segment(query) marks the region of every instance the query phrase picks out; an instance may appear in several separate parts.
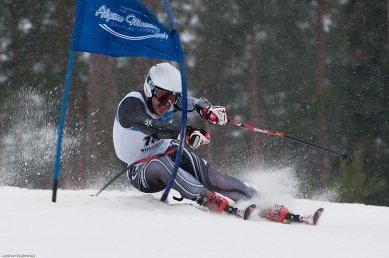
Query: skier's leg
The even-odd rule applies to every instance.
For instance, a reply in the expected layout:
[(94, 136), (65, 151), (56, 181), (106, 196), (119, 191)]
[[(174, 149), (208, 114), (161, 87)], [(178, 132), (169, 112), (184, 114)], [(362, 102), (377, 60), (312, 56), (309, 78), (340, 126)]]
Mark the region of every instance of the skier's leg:
[[(141, 191), (150, 193), (162, 191), (166, 187), (171, 177), (174, 164), (166, 157), (152, 160), (151, 161), (134, 166), (127, 174), (131, 184)], [(178, 191), (185, 199), (196, 200), (200, 198), (202, 194), (204, 194), (206, 190), (203, 184), (202, 184), (195, 178), (183, 169), (179, 168), (177, 175), (172, 188)]]
[[(202, 183), (201, 172), (205, 167), (205, 164), (203, 160), (193, 153), (185, 148), (184, 148), (182, 157), (180, 163), (180, 168), (186, 171)], [(168, 156), (170, 161), (174, 162), (176, 158), (176, 153), (171, 154), (173, 155)]]
[[(208, 208), (212, 211), (218, 212), (222, 212), (224, 211), (231, 214), (237, 214), (238, 209), (232, 206), (224, 197), (213, 192), (208, 191), (195, 177), (181, 168), (179, 168), (176, 178), (173, 184), (173, 189), (177, 190), (184, 198), (195, 201), (199, 204)], [(166, 187), (171, 177), (171, 172), (173, 169), (174, 163), (167, 157), (163, 157), (132, 167), (127, 173), (128, 178), (133, 186), (140, 190), (140, 191), (149, 193), (161, 191)]]
[(202, 178), (203, 176), (204, 184), (209, 189), (220, 193), (230, 198), (235, 201), (238, 201), (250, 199), (259, 194), (255, 189), (244, 184), (243, 182), (236, 178), (231, 176), (225, 175), (219, 172), (216, 168), (209, 164), (208, 163), (203, 171)]
[[(206, 161), (187, 149), (184, 150), (180, 166), (182, 168), (193, 176), (197, 178), (208, 190), (218, 192), (231, 199), (237, 201), (254, 198), (253, 197), (259, 193), (253, 188), (246, 186), (243, 182), (234, 177), (221, 174), (219, 171), (208, 163)], [(169, 156), (170, 160), (175, 160), (175, 153)]]

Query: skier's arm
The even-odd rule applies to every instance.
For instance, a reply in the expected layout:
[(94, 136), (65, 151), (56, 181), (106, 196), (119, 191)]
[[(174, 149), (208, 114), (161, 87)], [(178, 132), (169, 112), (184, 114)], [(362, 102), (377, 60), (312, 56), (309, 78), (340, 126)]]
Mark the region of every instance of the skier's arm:
[[(196, 108), (196, 106), (199, 101), (200, 100), (194, 97), (188, 96), (187, 99), (187, 111), (190, 112), (194, 111)], [(182, 111), (182, 98), (180, 98), (180, 99), (176, 105), (175, 106), (176, 109), (180, 111)]]
[(125, 128), (129, 128), (133, 127), (137, 128), (145, 134), (150, 135), (156, 138), (161, 139), (177, 139), (180, 132), (180, 125), (162, 122), (157, 120), (150, 117), (145, 110), (143, 103), (139, 99), (132, 97), (128, 97), (122, 101), (119, 107), (118, 114), (118, 120), (121, 125)]
[[(224, 125), (228, 122), (225, 107), (223, 106), (214, 106), (206, 99), (202, 97), (198, 99), (199, 98), (192, 97), (188, 97), (187, 100), (187, 112), (191, 112), (195, 110), (199, 113), (201, 117), (207, 120), (211, 123), (213, 124)], [(175, 106), (176, 109), (182, 111), (182, 99), (180, 99), (180, 100)]]
[(135, 120), (135, 127), (139, 128), (145, 134), (153, 136), (154, 138), (161, 139), (177, 139), (181, 129), (179, 125), (172, 124), (164, 122), (159, 121), (155, 119), (150, 118), (143, 116), (138, 116)]

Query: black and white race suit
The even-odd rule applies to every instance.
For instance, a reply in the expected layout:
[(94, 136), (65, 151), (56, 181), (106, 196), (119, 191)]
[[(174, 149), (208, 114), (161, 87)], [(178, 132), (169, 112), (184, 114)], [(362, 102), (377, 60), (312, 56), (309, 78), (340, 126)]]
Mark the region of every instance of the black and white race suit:
[[(180, 105), (172, 106), (163, 116), (159, 116), (152, 112), (152, 106), (149, 99), (144, 96), (143, 92), (131, 92), (119, 103), (114, 125), (113, 136), (115, 151), (120, 160), (129, 165), (138, 160), (164, 153), (168, 150), (177, 146), (177, 139), (180, 132), (180, 125), (172, 123), (172, 116), (175, 111), (180, 110)], [(207, 191), (214, 191), (222, 194), (235, 201), (249, 199), (257, 194), (256, 190), (247, 186), (239, 180), (233, 177), (222, 174), (213, 166), (188, 149), (184, 148), (183, 156), (180, 163), (180, 167), (175, 181), (173, 185), (173, 189), (177, 190), (185, 199), (196, 200), (204, 196)], [(143, 192), (151, 193), (161, 191), (165, 189), (170, 179), (174, 164), (176, 152), (168, 156), (165, 156), (132, 166), (127, 172), (128, 178), (132, 185)], [(191, 97), (188, 100), (188, 111), (193, 111), (197, 106), (201, 106), (199, 99)]]

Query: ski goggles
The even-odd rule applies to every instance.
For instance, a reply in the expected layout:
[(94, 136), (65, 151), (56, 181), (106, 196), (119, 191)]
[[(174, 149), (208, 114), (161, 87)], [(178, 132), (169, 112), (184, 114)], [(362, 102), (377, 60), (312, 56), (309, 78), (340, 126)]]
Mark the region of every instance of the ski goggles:
[(173, 104), (171, 105), (177, 104), (181, 96), (181, 94), (165, 90), (155, 85), (153, 81), (151, 79), (149, 75), (147, 78), (147, 83), (150, 88), (152, 92), (153, 97), (157, 97), (156, 98), (162, 105)]
[(181, 94), (177, 93), (170, 92), (156, 87), (156, 89), (154, 95), (159, 102), (163, 105), (172, 104), (172, 105), (177, 104), (177, 103), (180, 98)]

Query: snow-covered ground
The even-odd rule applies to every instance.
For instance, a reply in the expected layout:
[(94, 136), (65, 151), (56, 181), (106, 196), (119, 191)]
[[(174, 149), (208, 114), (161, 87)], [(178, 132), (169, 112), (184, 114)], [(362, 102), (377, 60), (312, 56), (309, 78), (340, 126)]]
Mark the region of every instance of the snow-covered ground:
[(124, 192), (114, 191), (103, 192), (99, 197), (91, 197), (95, 190), (72, 191), (68, 190), (59, 190), (57, 203), (51, 203), (51, 191), (43, 190), (31, 190), (8, 187), (0, 187), (0, 257), (72, 258), (143, 257), (224, 257), (288, 257), (316, 257), (343, 257), (361, 258), (372, 257), (376, 258), (389, 257), (389, 208), (354, 204), (346, 204), (294, 199), (289, 200), (287, 205), (295, 211), (303, 213), (312, 211), (319, 207), (326, 208), (318, 226), (296, 225), (287, 225), (264, 221), (245, 221), (231, 216), (211, 214), (191, 205), (170, 200), (170, 204), (160, 202), (157, 195), (143, 194), (134, 190)]

